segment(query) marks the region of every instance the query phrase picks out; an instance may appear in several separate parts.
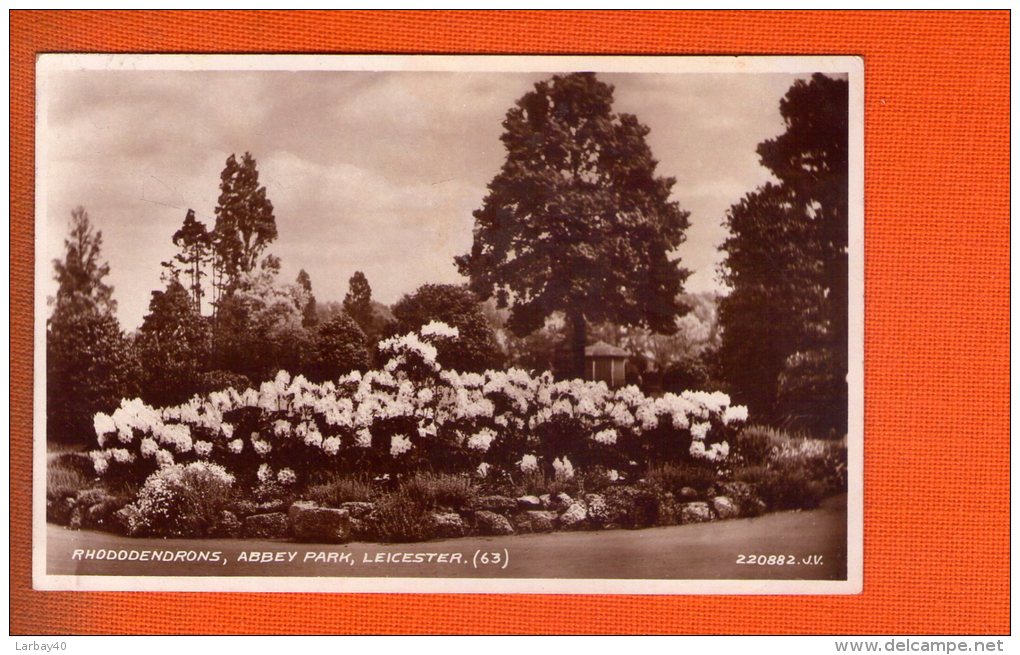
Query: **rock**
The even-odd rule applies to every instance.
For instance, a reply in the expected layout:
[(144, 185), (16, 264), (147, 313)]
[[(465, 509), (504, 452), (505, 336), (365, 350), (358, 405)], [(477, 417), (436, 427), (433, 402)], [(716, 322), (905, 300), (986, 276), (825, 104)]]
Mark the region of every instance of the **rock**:
[(514, 530), (512, 526), (505, 516), (487, 510), (475, 511), (473, 515), (476, 530), (479, 534), (488, 536), (495, 535), (509, 535), (514, 534)]
[(727, 519), (739, 517), (739, 510), (736, 504), (729, 498), (725, 496), (718, 496), (712, 499), (712, 507), (719, 519)]
[(616, 486), (605, 490), (604, 495), (606, 501), (607, 527), (641, 528), (657, 525), (659, 521), (659, 498), (651, 490), (629, 486)]
[(676, 499), (674, 494), (668, 492), (659, 497), (658, 525), (669, 526), (678, 525), (682, 523), (681, 512), (681, 502)]
[(548, 494), (543, 494), (539, 496), (539, 498), (541, 507), (547, 509), (551, 508), (552, 504), (552, 497)]
[(227, 510), (222, 510), (215, 524), (212, 529), (212, 536), (230, 538), (239, 538), (242, 532), (242, 523), (234, 513)]
[(689, 502), (681, 505), (681, 522), (685, 524), (690, 523), (708, 522), (713, 520), (714, 516), (707, 502)]
[(518, 507), (525, 510), (539, 510), (542, 506), (542, 502), (539, 497), (532, 495), (526, 495), (518, 498), (517, 503)]
[(76, 503), (74, 497), (66, 497), (47, 501), (47, 521), (54, 523), (58, 525), (67, 526), (70, 521), (71, 515)]
[(83, 526), (83, 521), (84, 509), (81, 507), (76, 505), (72, 510), (69, 518), (68, 527), (73, 530), (80, 530)]
[(287, 504), (284, 500), (274, 499), (258, 503), (255, 507), (253, 513), (260, 514), (264, 514), (282, 512), (286, 511)]
[(141, 518), (140, 512), (136, 509), (134, 505), (127, 505), (116, 512), (114, 515), (117, 525), (117, 531), (121, 534), (131, 537), (141, 536), (144, 532), (144, 525)]
[(741, 516), (747, 516), (751, 517), (761, 515), (766, 509), (766, 505), (758, 496), (753, 486), (745, 482), (737, 481), (722, 483), (720, 486), (725, 496), (732, 500), (738, 509)]
[(451, 512), (447, 513), (443, 512), (432, 512), (431, 519), (434, 533), (436, 537), (444, 538), (463, 537), (466, 533), (466, 527), (462, 519), (459, 514)]
[(516, 509), (518, 504), (516, 500), (505, 496), (494, 495), (482, 496), (471, 500), (468, 504), (469, 509), (475, 511), (485, 510), (500, 513), (510, 512)]
[(588, 519), (590, 524), (594, 527), (603, 527), (610, 523), (610, 515), (607, 502), (603, 496), (599, 494), (585, 494), (584, 501), (587, 507)]
[(583, 503), (579, 502), (573, 502), (559, 517), (559, 523), (560, 527), (566, 530), (580, 529), (585, 525), (587, 517), (587, 509)]
[(683, 501), (692, 501), (697, 499), (699, 495), (697, 491), (694, 488), (687, 486), (680, 488), (679, 494), (679, 498)]
[(550, 532), (554, 530), (558, 517), (557, 513), (551, 511), (533, 510), (528, 510), (514, 516), (513, 521), (514, 527), (518, 533), (533, 533)]
[(288, 518), (291, 523), (293, 523), (297, 514), (304, 510), (318, 508), (318, 504), (312, 501), (297, 501), (292, 504), (288, 510)]
[(356, 501), (352, 501), (339, 504), (341, 509), (347, 510), (352, 518), (361, 519), (370, 513), (374, 508), (373, 503)]
[(287, 514), (280, 512), (270, 512), (272, 513), (254, 514), (244, 519), (242, 535), (246, 538), (262, 538), (275, 539), (287, 537), (289, 526)]
[(349, 511), (342, 509), (326, 508), (314, 506), (309, 507), (304, 503), (294, 503), (289, 509), (291, 528), (296, 541), (316, 543), (346, 543), (351, 540), (352, 534)]

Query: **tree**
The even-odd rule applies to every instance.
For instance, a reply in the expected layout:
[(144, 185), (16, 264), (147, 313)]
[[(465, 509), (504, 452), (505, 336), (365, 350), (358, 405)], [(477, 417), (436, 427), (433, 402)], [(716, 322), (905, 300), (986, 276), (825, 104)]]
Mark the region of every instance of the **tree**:
[(110, 271), (109, 264), (101, 260), (102, 231), (94, 231), (88, 215), (83, 207), (79, 206), (73, 209), (69, 235), (64, 241), (65, 255), (63, 260), (57, 259), (53, 260), (58, 287), (55, 302), (58, 309), (70, 304), (94, 309), (103, 312), (112, 312), (116, 310), (116, 303), (112, 298), (113, 288), (103, 281)]
[(372, 293), (371, 288), (364, 273), (360, 271), (356, 271), (349, 280), (349, 289), (343, 301), (343, 310), (367, 333), (371, 332), (373, 327), (373, 320)]
[(305, 328), (309, 329), (314, 328), (318, 321), (318, 316), (315, 296), (313, 294), (311, 280), (309, 274), (302, 268), (298, 274), (296, 282), (305, 292), (307, 298), (307, 302), (303, 309), (303, 316), (302, 323)]
[(573, 374), (582, 375), (587, 324), (606, 321), (645, 326), (665, 334), (675, 330), (675, 318), (686, 310), (677, 300), (689, 272), (670, 256), (683, 242), (689, 214), (669, 199), (675, 179), (656, 176), (656, 162), (645, 139), (650, 130), (631, 115), (612, 111), (613, 89), (590, 73), (575, 73), (540, 82), (507, 112), (502, 140), (508, 154), (475, 217), (474, 242), (470, 254), (455, 258), (459, 271), (470, 278), (472, 290), (483, 300), (495, 295), (499, 307), (511, 307), (509, 326), (521, 337), (542, 326), (545, 317), (562, 310), (571, 324)]
[(188, 279), (189, 284), (188, 288), (195, 311), (200, 314), (204, 290), (201, 278), (206, 277), (205, 267), (212, 259), (212, 235), (203, 223), (197, 220), (193, 209), (188, 209), (183, 225), (172, 237), (172, 242), (180, 249), (172, 260), (162, 264), (176, 280), (183, 273)]
[(405, 333), (418, 330), (423, 326), (433, 321), (443, 322), (459, 329), (459, 338), (449, 343), (440, 343), (437, 361), (444, 367), (463, 372), (478, 372), (497, 367), (502, 363), (502, 355), (494, 337), (493, 331), (473, 293), (464, 286), (432, 284), (425, 284), (409, 295), (402, 297), (392, 308), (397, 324), (390, 329), (398, 333)]
[(179, 405), (201, 389), (202, 374), (206, 371), (209, 361), (211, 335), (207, 321), (199, 314), (188, 291), (176, 280), (171, 280), (165, 290), (153, 291), (147, 314), (134, 343), (143, 369), (141, 388), (143, 400), (155, 406)]
[(335, 315), (319, 327), (314, 340), (314, 354), (312, 360), (307, 368), (309, 377), (316, 381), (335, 380), (342, 375), (354, 370), (364, 371), (368, 368), (369, 358), (365, 334), (354, 320), (345, 314), (341, 313)]
[(216, 283), (221, 294), (227, 290), (236, 282), (239, 275), (253, 271), (262, 252), (278, 236), (272, 202), (267, 198), (265, 186), (260, 186), (256, 161), (247, 151), (239, 162), (234, 154), (230, 155), (221, 174), (220, 195), (215, 209), (216, 221), (212, 237), (217, 273)]
[(307, 296), (299, 285), (280, 285), (277, 281), (277, 271), (271, 266), (258, 271), (240, 274), (233, 287), (221, 300), (213, 335), (215, 358), (218, 369), (242, 375), (256, 383), (270, 378), (280, 369), (291, 371), (300, 370), (310, 346), (309, 334), (302, 324), (304, 317), (302, 310), (307, 303)]
[(732, 290), (720, 303), (719, 315), (723, 338), (719, 354), (720, 369), (739, 402), (746, 403), (756, 415), (843, 433), (846, 429), (847, 312), (848, 82), (816, 74), (810, 81), (797, 81), (779, 105), (786, 125), (785, 133), (758, 146), (761, 163), (772, 171), (780, 183), (769, 183), (750, 193), (728, 211), (727, 222), (731, 235), (721, 247), (727, 256), (720, 273)]
[(114, 315), (116, 304), (112, 298), (112, 287), (103, 281), (111, 269), (101, 256), (102, 232), (94, 231), (87, 213), (79, 206), (73, 212), (68, 238), (64, 240), (65, 253), (63, 259), (54, 260), (55, 278), (59, 286), (53, 302), (54, 309), (47, 325), (46, 355), (47, 437), (50, 441), (88, 443), (94, 436), (91, 420), (95, 412), (113, 410), (123, 397), (136, 393), (137, 366), (128, 341), (124, 336)]

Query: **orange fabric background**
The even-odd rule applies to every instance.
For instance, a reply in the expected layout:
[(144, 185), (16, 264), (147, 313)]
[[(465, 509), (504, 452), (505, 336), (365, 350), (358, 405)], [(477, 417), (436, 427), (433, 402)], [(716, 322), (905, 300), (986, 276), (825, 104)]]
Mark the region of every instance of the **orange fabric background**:
[[(11, 632), (16, 633), (901, 633), (1009, 633), (1009, 14), (1005, 12), (240, 12), (16, 12), (11, 15), (11, 322)], [(865, 585), (863, 595), (842, 597), (675, 597), (605, 596), (49, 593), (30, 591), (30, 526), (32, 379), (34, 54), (44, 52), (313, 52), (697, 54), (858, 54), (866, 60), (866, 258)]]

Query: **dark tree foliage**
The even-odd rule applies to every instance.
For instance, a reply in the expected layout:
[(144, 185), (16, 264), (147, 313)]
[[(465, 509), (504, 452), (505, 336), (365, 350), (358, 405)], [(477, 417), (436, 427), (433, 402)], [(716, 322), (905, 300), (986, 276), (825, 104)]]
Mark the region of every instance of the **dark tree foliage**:
[(318, 314), (315, 296), (313, 294), (311, 280), (309, 274), (302, 268), (297, 275), (296, 282), (306, 293), (308, 298), (303, 310), (303, 316), (302, 323), (305, 328), (314, 328), (318, 322)]
[(758, 150), (762, 163), (774, 173), (780, 183), (770, 183), (749, 194), (730, 209), (727, 220), (731, 235), (722, 247), (727, 256), (721, 274), (733, 291), (720, 302), (719, 315), (723, 338), (718, 357), (721, 375), (730, 385), (737, 401), (748, 404), (755, 415), (821, 431), (845, 432), (847, 404), (847, 197), (848, 82), (816, 74), (810, 81), (796, 81), (780, 105), (787, 128), (785, 134), (762, 143)]
[(201, 303), (205, 294), (202, 280), (207, 274), (205, 270), (206, 265), (212, 261), (212, 235), (203, 223), (197, 220), (194, 210), (189, 208), (182, 226), (172, 237), (173, 242), (180, 250), (171, 260), (162, 264), (169, 271), (172, 278), (177, 279), (182, 275), (186, 277), (193, 307), (197, 313), (201, 313)]
[(356, 271), (349, 280), (349, 289), (343, 301), (343, 310), (367, 333), (372, 332), (374, 317), (371, 288), (364, 273), (360, 271)]
[(229, 156), (221, 174), (220, 195), (215, 209), (216, 221), (213, 233), (213, 246), (216, 257), (217, 283), (222, 289), (229, 289), (236, 281), (239, 274), (254, 271), (262, 252), (278, 236), (272, 202), (267, 198), (265, 186), (260, 186), (256, 160), (247, 151), (239, 162), (234, 154)]
[(364, 333), (353, 319), (344, 314), (336, 314), (326, 322), (319, 326), (314, 339), (313, 356), (307, 367), (308, 377), (317, 382), (333, 380), (353, 370), (365, 371), (369, 364), (369, 354)]
[(176, 280), (171, 280), (166, 289), (152, 292), (149, 308), (135, 341), (135, 345), (143, 371), (141, 386), (142, 398), (151, 405), (163, 406), (180, 404), (201, 390), (202, 373), (208, 368), (211, 343), (211, 335), (208, 323), (197, 311), (187, 290)]
[(490, 183), (482, 208), (474, 212), (476, 220), (472, 252), (455, 260), (461, 273), (470, 277), (472, 290), (483, 299), (495, 296), (499, 307), (512, 307), (508, 326), (521, 337), (541, 327), (546, 316), (563, 310), (572, 327), (571, 346), (574, 374), (582, 373), (587, 324), (606, 321), (649, 327), (657, 332), (673, 333), (676, 317), (687, 309), (677, 301), (689, 272), (669, 257), (684, 241), (689, 214), (669, 198), (675, 179), (656, 176), (656, 162), (645, 139), (650, 130), (633, 115), (613, 112), (613, 87), (599, 81), (593, 73), (575, 73), (540, 82), (507, 112), (502, 139), (507, 154), (502, 169)]
[(58, 286), (55, 302), (58, 309), (72, 303), (79, 309), (94, 309), (101, 312), (112, 312), (116, 310), (116, 303), (112, 298), (113, 288), (102, 280), (109, 274), (109, 264), (101, 260), (102, 232), (94, 230), (88, 215), (83, 207), (79, 206), (73, 209), (69, 235), (64, 241), (65, 255), (63, 260), (54, 259), (55, 276)]
[(478, 372), (502, 366), (502, 354), (495, 338), (493, 330), (484, 313), (476, 296), (468, 289), (462, 286), (435, 284), (425, 284), (409, 295), (405, 295), (392, 308), (397, 323), (389, 329), (400, 334), (415, 331), (435, 320), (459, 329), (459, 338), (452, 342), (440, 343), (438, 347), (438, 361), (443, 367), (463, 372)]
[(104, 282), (110, 267), (101, 257), (102, 232), (94, 231), (86, 212), (80, 207), (72, 211), (72, 222), (63, 260), (54, 260), (55, 278), (58, 283), (53, 312), (47, 324), (46, 356), (47, 440), (88, 444), (94, 437), (92, 417), (98, 411), (112, 411), (123, 397), (137, 394), (138, 368), (128, 341), (124, 336), (114, 315), (115, 303), (112, 298), (112, 288)]

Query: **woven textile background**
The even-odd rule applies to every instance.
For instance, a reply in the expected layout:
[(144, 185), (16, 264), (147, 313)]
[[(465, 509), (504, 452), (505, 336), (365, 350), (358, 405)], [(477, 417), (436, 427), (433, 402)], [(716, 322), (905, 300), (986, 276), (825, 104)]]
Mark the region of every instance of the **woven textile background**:
[[(825, 12), (18, 12), (11, 15), (11, 510), (11, 631), (16, 634), (76, 633), (1009, 633), (1009, 13)], [(34, 56), (52, 52), (311, 52), (695, 54), (851, 54), (864, 56), (866, 92), (865, 593), (843, 597), (718, 597), (250, 594), (48, 593), (30, 591), (33, 244)]]

